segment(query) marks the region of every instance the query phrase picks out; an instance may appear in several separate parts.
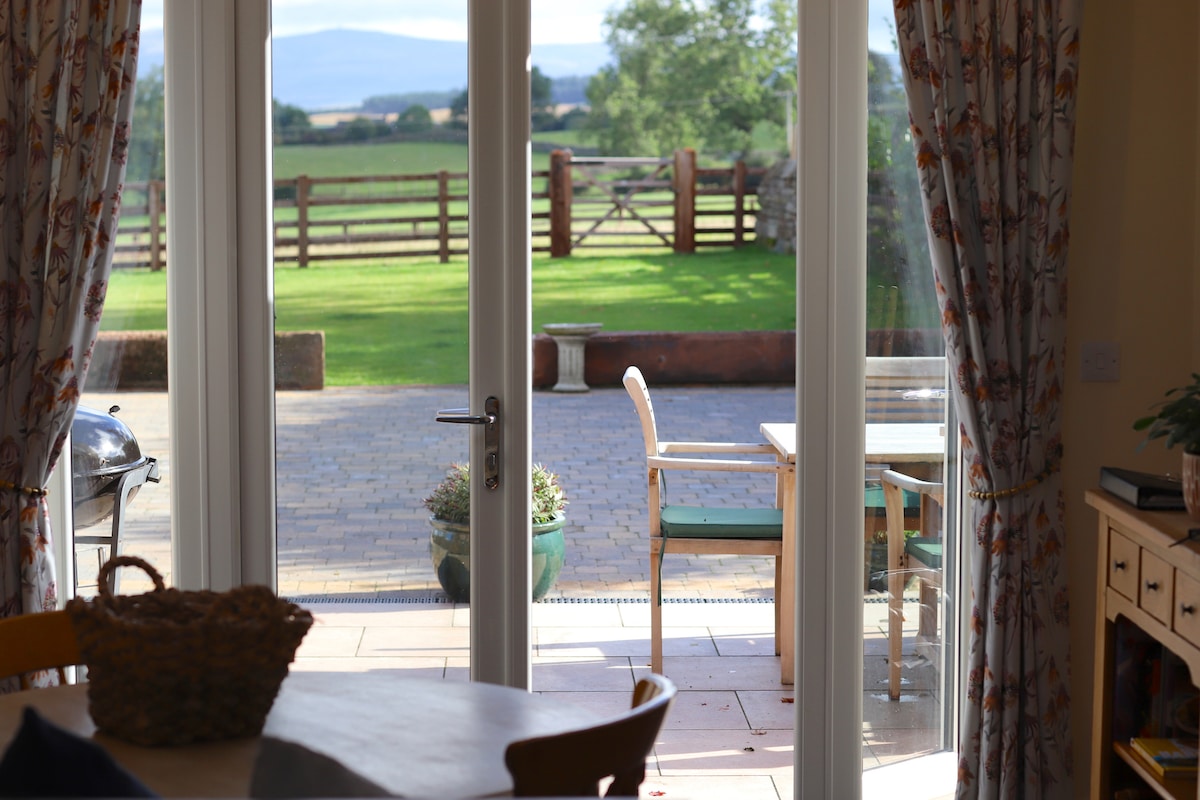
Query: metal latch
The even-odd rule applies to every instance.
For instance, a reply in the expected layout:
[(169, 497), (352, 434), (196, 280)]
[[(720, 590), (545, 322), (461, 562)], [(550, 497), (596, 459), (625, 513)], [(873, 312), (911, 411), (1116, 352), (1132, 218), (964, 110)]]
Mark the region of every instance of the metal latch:
[(476, 424), (484, 426), (485, 451), (484, 456), (484, 486), (492, 491), (500, 486), (499, 475), (499, 401), (495, 396), (489, 396), (485, 402), (483, 415), (471, 415), (467, 408), (439, 410), (434, 418), (439, 422), (462, 424)]

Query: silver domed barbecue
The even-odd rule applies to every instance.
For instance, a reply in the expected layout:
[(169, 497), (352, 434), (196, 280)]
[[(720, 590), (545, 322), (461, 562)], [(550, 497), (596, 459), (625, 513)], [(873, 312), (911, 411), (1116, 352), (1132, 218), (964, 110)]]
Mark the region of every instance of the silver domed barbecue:
[[(114, 415), (120, 408), (114, 405), (107, 413), (81, 405), (77, 409), (71, 431), (72, 444), (74, 544), (107, 546), (108, 553), (98, 550), (99, 564), (117, 555), (124, 528), (126, 508), (146, 482), (159, 482), (159, 469), (155, 458), (143, 455), (132, 431)], [(110, 516), (112, 520), (111, 532), (103, 533), (88, 533), (81, 535), (77, 531), (105, 522)], [(116, 594), (116, 569), (110, 575), (108, 587), (111, 593)]]

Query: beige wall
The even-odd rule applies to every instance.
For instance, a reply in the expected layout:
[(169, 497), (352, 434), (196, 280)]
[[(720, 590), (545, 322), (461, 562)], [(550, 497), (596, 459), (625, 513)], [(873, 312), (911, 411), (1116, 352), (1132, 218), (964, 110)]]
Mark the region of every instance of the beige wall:
[[(1162, 0), (1152, 4), (1113, 0), (1085, 0), (1084, 7), (1069, 272), (1069, 303), (1064, 425), (1064, 464), (1072, 620), (1072, 688), (1077, 796), (1084, 797), (1090, 763), (1088, 749), (1091, 724), (1097, 528), (1095, 513), (1082, 502), (1083, 491), (1094, 486), (1101, 464), (1178, 473), (1180, 453), (1155, 443), (1138, 452), (1140, 437), (1130, 426), (1167, 389), (1187, 382), (1190, 371), (1200, 370), (1200, 289), (1196, 244), (1200, 207), (1197, 203), (1200, 81), (1196, 43), (1200, 30), (1200, 17), (1195, 0)], [(1121, 349), (1120, 381), (1112, 383), (1081, 383), (1078, 346), (1084, 341), (1116, 341)]]

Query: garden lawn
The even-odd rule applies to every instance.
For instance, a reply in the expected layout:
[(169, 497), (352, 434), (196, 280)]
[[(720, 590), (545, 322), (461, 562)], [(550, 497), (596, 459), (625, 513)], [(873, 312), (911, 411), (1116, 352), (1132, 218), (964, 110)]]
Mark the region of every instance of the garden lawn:
[[(406, 261), (390, 265), (342, 263), (278, 269), (275, 274), (276, 329), (280, 331), (321, 330), (325, 331), (327, 385), (463, 384), (467, 382), (467, 264), (463, 258), (444, 264), (433, 261)], [(794, 256), (770, 254), (752, 246), (739, 250), (712, 250), (690, 255), (656, 253), (533, 258), (533, 332), (540, 332), (542, 324), (560, 322), (601, 322), (605, 331), (724, 331), (794, 329)], [(165, 272), (114, 270), (102, 320), (102, 330), (160, 330), (165, 328)]]

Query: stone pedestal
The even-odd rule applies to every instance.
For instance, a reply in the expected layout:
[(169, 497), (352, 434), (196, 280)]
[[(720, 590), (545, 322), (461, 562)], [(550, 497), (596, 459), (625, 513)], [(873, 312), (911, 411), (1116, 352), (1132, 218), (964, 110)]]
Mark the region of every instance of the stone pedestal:
[(543, 330), (555, 340), (558, 352), (558, 380), (551, 390), (561, 392), (587, 392), (589, 388), (584, 380), (584, 362), (585, 346), (587, 338), (602, 328), (602, 323), (560, 323), (543, 325)]

